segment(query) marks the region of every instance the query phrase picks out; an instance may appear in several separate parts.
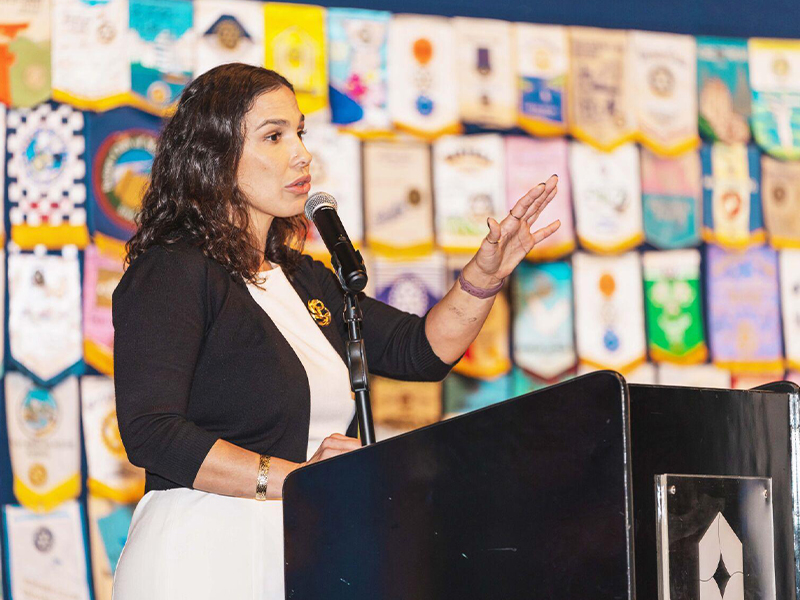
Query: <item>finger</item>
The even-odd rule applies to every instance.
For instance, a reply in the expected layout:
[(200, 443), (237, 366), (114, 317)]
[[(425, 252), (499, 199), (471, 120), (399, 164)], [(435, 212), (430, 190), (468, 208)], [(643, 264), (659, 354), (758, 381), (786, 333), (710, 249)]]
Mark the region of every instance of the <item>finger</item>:
[(539, 229), (532, 234), (534, 245), (539, 243), (557, 231), (561, 225), (560, 220), (556, 220), (545, 227)]
[(554, 187), (549, 191), (548, 195), (535, 205), (529, 211), (525, 216), (525, 222), (530, 226), (534, 223), (541, 213), (555, 196), (556, 196), (558, 188)]
[(352, 438), (347, 438), (345, 439), (330, 439), (324, 446), (328, 448), (343, 450), (341, 449), (350, 449), (361, 446), (359, 440)]
[(541, 183), (530, 189), (523, 197), (519, 199), (511, 209), (506, 219), (511, 218), (515, 220), (521, 220), (528, 209), (536, 200), (546, 193), (546, 183)]
[(489, 232), (485, 238), (486, 241), (490, 244), (495, 245), (499, 242), (502, 235), (501, 226), (494, 218), (490, 217), (487, 220), (487, 224), (489, 228)]

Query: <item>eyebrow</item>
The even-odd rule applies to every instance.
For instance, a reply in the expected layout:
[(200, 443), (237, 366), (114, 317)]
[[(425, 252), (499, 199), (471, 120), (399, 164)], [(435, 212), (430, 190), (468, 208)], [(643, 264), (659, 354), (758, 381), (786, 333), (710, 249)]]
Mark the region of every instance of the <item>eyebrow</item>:
[[(290, 124), (288, 120), (282, 119), (267, 119), (260, 124), (256, 129), (256, 131), (267, 125), (275, 125), (284, 127), (288, 127)], [(304, 124), (305, 119), (305, 115), (301, 114), (300, 121), (300, 127)]]

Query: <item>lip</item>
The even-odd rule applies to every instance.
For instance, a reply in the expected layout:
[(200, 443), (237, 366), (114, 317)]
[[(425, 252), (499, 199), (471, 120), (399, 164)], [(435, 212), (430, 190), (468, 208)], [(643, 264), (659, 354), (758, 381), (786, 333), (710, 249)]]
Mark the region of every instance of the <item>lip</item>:
[(285, 187), (288, 189), (293, 188), (305, 188), (310, 187), (311, 178), (310, 174), (305, 176), (301, 177)]

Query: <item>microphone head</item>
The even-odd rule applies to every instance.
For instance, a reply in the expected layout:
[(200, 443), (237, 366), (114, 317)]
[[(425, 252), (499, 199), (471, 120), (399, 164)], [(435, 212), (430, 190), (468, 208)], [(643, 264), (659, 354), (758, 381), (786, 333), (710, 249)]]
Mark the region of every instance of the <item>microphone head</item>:
[(304, 206), (304, 211), (305, 215), (309, 220), (313, 220), (313, 216), (316, 211), (321, 208), (330, 208), (335, 211), (338, 206), (334, 197), (326, 192), (316, 192), (308, 198)]

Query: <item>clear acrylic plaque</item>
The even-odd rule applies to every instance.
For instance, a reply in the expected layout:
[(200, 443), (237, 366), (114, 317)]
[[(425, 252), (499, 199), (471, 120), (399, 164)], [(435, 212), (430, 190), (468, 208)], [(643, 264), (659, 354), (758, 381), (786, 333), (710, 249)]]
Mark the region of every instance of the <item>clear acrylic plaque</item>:
[(656, 476), (657, 551), (658, 552), (659, 600), (776, 600), (771, 478), (730, 477), (664, 474)]

